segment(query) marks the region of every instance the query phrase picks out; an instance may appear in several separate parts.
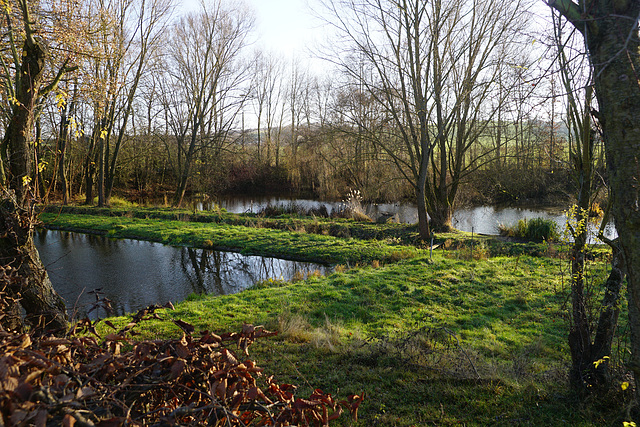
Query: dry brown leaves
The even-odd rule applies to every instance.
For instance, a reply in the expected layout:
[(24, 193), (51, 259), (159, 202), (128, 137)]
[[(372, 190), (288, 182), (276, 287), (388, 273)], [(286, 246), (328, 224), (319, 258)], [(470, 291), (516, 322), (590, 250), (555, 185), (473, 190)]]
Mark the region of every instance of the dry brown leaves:
[(28, 335), (0, 331), (0, 426), (45, 425), (82, 426), (161, 425), (278, 426), (303, 425), (326, 426), (346, 410), (355, 418), (363, 397), (351, 396), (345, 401), (338, 402), (329, 395), (317, 389), (307, 400), (295, 396), (295, 385), (277, 384), (272, 377), (262, 378), (262, 369), (248, 358), (242, 362), (229, 346), (235, 344), (247, 356), (247, 349), (255, 339), (276, 335), (259, 327), (244, 325), (241, 332), (218, 335), (204, 330), (197, 338), (193, 336), (194, 326), (180, 320), (173, 321), (185, 332), (180, 340), (134, 341), (132, 328), (139, 322), (157, 316), (158, 305), (139, 311), (125, 328), (101, 338), (97, 336), (94, 323), (87, 319), (78, 323), (65, 338), (33, 338)]

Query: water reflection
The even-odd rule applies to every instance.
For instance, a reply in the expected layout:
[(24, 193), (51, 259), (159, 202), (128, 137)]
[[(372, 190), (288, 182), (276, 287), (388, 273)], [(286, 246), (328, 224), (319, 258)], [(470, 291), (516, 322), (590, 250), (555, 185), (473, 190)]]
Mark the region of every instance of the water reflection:
[[(317, 200), (274, 197), (229, 196), (218, 199), (217, 202), (195, 202), (193, 208), (197, 210), (209, 210), (213, 209), (216, 203), (221, 207), (232, 213), (258, 213), (268, 206), (289, 208), (293, 207), (303, 212), (325, 208), (329, 214), (337, 210), (342, 210), (344, 207), (344, 202), (320, 201)], [(401, 223), (413, 223), (417, 222), (417, 208), (409, 203), (364, 203), (362, 207), (367, 215), (375, 220), (381, 217), (386, 217), (395, 216), (396, 220)]]
[[(558, 230), (564, 230), (566, 219), (561, 209), (527, 208), (511, 207), (478, 206), (456, 210), (451, 221), (454, 228), (463, 231), (492, 235), (499, 234), (499, 224), (511, 225), (515, 224), (521, 219), (530, 219), (538, 217), (554, 220), (558, 225)], [(325, 207), (329, 213), (336, 209), (341, 209), (341, 202), (326, 202), (313, 200), (270, 197), (258, 197), (235, 196), (218, 199), (218, 205), (233, 213), (258, 212), (266, 206), (278, 206), (285, 207), (296, 206), (305, 211)], [(417, 208), (409, 203), (389, 203), (387, 204), (365, 204), (363, 208), (368, 216), (375, 220), (381, 217), (388, 217), (393, 216), (401, 223), (417, 223)], [(614, 225), (610, 222), (605, 229), (605, 236), (612, 239), (617, 236)], [(211, 209), (213, 205), (200, 203), (193, 207), (202, 210)], [(594, 234), (597, 230), (592, 230)]]
[[(185, 299), (189, 295), (203, 293), (221, 295), (235, 293), (245, 289), (257, 281), (272, 278), (290, 279), (299, 271), (305, 273), (318, 269), (325, 274), (330, 271), (330, 267), (312, 263), (297, 262), (265, 257), (240, 255), (236, 253), (168, 246), (156, 243), (125, 239), (117, 240), (99, 236), (47, 230), (40, 230), (34, 238), (43, 261), (47, 268), (54, 287), (65, 299), (70, 312), (77, 311), (83, 315), (96, 298), (87, 292), (101, 287), (104, 296), (113, 302), (114, 314), (120, 315), (138, 310), (151, 304), (163, 304), (170, 301), (175, 303)], [(104, 312), (99, 310), (91, 316), (103, 316)]]

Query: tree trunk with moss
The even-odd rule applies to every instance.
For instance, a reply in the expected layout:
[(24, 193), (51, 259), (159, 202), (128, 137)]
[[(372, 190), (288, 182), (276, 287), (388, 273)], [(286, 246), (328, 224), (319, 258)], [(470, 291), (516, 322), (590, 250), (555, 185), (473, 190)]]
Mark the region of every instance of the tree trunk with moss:
[(613, 199), (613, 213), (623, 259), (626, 266), (628, 283), (629, 322), (631, 334), (632, 359), (630, 365), (636, 376), (636, 400), (640, 402), (639, 382), (640, 378), (640, 143), (640, 86), (639, 78), (640, 66), (640, 41), (638, 37), (638, 18), (640, 14), (640, 0), (622, 0), (611, 1), (599, 0), (581, 1), (579, 5), (569, 0), (550, 0), (549, 4), (556, 9), (583, 34), (593, 70), (595, 94), (599, 105), (598, 117), (602, 126), (610, 185)]
[[(17, 274), (18, 280), (10, 280), (7, 276), (0, 285), (6, 285), (7, 294), (18, 302), (26, 312), (26, 322), (39, 330), (58, 330), (66, 328), (66, 314), (64, 301), (53, 288), (45, 268), (41, 261), (33, 240), (33, 227), (35, 223), (33, 213), (19, 206), (15, 197), (11, 192), (7, 190), (0, 198), (0, 241), (0, 262), (4, 270), (8, 267)], [(21, 325), (17, 325), (15, 316), (0, 321), (5, 329), (20, 329)], [(11, 312), (16, 313), (16, 308), (12, 307)]]
[[(63, 301), (53, 288), (33, 241), (33, 231), (34, 217), (32, 207), (31, 181), (32, 177), (34, 152), (33, 133), (35, 107), (43, 85), (46, 55), (44, 50), (34, 37), (33, 20), (29, 13), (27, 1), (19, 1), (25, 32), (25, 36), (19, 63), (16, 63), (15, 96), (12, 112), (4, 137), (4, 142), (7, 152), (8, 189), (4, 189), (0, 195), (0, 263), (4, 269), (10, 268), (18, 273), (20, 280), (7, 287), (0, 283), (0, 289), (4, 287), (10, 297), (18, 301), (8, 312), (14, 313), (18, 311), (16, 304), (20, 304), (26, 313), (26, 321), (40, 330), (60, 329), (66, 327), (66, 313)], [(53, 83), (44, 89), (45, 93), (58, 83)], [(13, 326), (0, 319), (3, 326)], [(57, 78), (62, 75), (62, 69)]]
[(588, 38), (588, 43), (591, 60), (594, 65), (596, 95), (598, 99), (600, 119), (603, 127), (608, 172), (614, 200), (613, 207), (613, 214), (628, 275), (629, 323), (631, 332), (632, 364), (636, 379), (636, 398), (640, 401), (639, 381), (640, 377), (640, 211), (639, 205), (640, 187), (640, 123), (640, 87), (636, 71), (640, 71), (639, 50), (636, 21), (640, 7), (640, 2), (619, 1), (611, 3), (621, 5), (626, 3), (627, 8), (610, 11), (612, 15), (604, 16), (600, 24), (601, 34)]

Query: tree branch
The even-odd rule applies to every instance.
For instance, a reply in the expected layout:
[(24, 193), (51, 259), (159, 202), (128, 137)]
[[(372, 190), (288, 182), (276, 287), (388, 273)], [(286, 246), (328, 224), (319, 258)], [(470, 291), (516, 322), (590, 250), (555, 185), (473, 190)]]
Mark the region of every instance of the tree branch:
[(547, 5), (555, 9), (565, 18), (575, 26), (580, 32), (584, 32), (584, 26), (580, 24), (584, 23), (585, 19), (578, 5), (571, 0), (548, 0)]
[(57, 74), (51, 83), (44, 88), (40, 92), (40, 96), (44, 98), (47, 94), (56, 89), (64, 74), (77, 70), (80, 67), (76, 66), (70, 66), (70, 67), (66, 65), (69, 61), (68, 57), (59, 69)]

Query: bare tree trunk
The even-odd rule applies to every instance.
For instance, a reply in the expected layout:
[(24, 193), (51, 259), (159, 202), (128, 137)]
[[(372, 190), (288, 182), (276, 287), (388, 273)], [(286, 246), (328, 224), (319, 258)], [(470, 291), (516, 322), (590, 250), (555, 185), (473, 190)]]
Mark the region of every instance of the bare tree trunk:
[(33, 162), (33, 154), (31, 150), (31, 141), (34, 124), (34, 111), (38, 93), (31, 88), (39, 88), (42, 83), (45, 54), (39, 44), (25, 42), (23, 49), (23, 57), (22, 68), (24, 75), (21, 79), (16, 91), (17, 101), (14, 105), (11, 118), (5, 134), (5, 140), (8, 145), (9, 187), (14, 189), (18, 206), (24, 206), (30, 188), (29, 184)]
[(453, 210), (452, 206), (445, 202), (437, 204), (434, 208), (429, 210), (429, 215), (431, 219), (431, 225), (433, 229), (442, 232), (449, 232), (452, 228), (452, 224)]
[[(600, 118), (603, 128), (608, 170), (614, 200), (613, 207), (613, 214), (627, 271), (628, 285), (629, 323), (631, 332), (632, 368), (635, 374), (636, 384), (636, 400), (640, 402), (640, 226), (639, 188), (640, 172), (640, 93), (637, 70), (640, 70), (640, 62), (637, 57), (640, 46), (637, 37), (638, 32), (636, 18), (640, 9), (640, 2), (625, 2), (634, 5), (633, 10), (615, 12), (629, 12), (631, 19), (608, 17), (612, 30), (596, 41), (588, 43), (592, 62), (594, 66), (596, 95), (600, 106)], [(635, 36), (627, 39), (628, 35), (635, 32)]]
[[(626, 269), (619, 245), (617, 240), (610, 245), (612, 248), (612, 265), (610, 274), (605, 285), (605, 293), (600, 307), (601, 311), (591, 350), (593, 361), (601, 360), (606, 356), (610, 355), (620, 312), (620, 297)], [(607, 386), (611, 385), (611, 375), (608, 363), (600, 363), (597, 368), (592, 364), (593, 372), (595, 383)]]
[(85, 183), (85, 205), (93, 205), (93, 192), (96, 174), (96, 160), (97, 156), (96, 151), (96, 141), (100, 134), (100, 128), (99, 121), (96, 121), (94, 125), (94, 129), (89, 142), (89, 146), (86, 157), (84, 161), (84, 169), (85, 173), (84, 177)]
[(421, 240), (426, 241), (430, 238), (429, 218), (428, 217), (426, 203), (426, 195), (424, 190), (424, 186), (418, 186), (416, 193), (417, 204), (418, 212), (418, 219), (419, 235)]
[(26, 36), (22, 52), (22, 59), (16, 80), (16, 100), (4, 138), (8, 149), (9, 187), (0, 197), (0, 264), (18, 269), (21, 282), (19, 287), (10, 287), (9, 291), (12, 296), (20, 298), (19, 302), (26, 312), (27, 320), (40, 329), (58, 329), (66, 327), (66, 315), (64, 303), (55, 291), (41, 262), (32, 238), (33, 216), (30, 197), (30, 181), (33, 168), (33, 131), (35, 106), (42, 86), (46, 55), (39, 43), (34, 39), (31, 27), (32, 21), (26, 3), (21, 4), (25, 27)]
[(199, 122), (196, 122), (190, 139), (190, 144), (188, 150), (185, 154), (184, 162), (182, 166), (182, 172), (179, 178), (178, 183), (173, 199), (173, 207), (181, 207), (185, 193), (190, 173), (191, 173), (191, 166), (195, 153), (197, 139), (197, 135), (196, 133), (199, 128)]
[(69, 204), (69, 191), (66, 174), (65, 165), (66, 153), (68, 142), (70, 122), (67, 115), (68, 109), (66, 105), (62, 109), (60, 121), (60, 129), (57, 147), (57, 180), (60, 185), (60, 189), (62, 196), (62, 204)]

